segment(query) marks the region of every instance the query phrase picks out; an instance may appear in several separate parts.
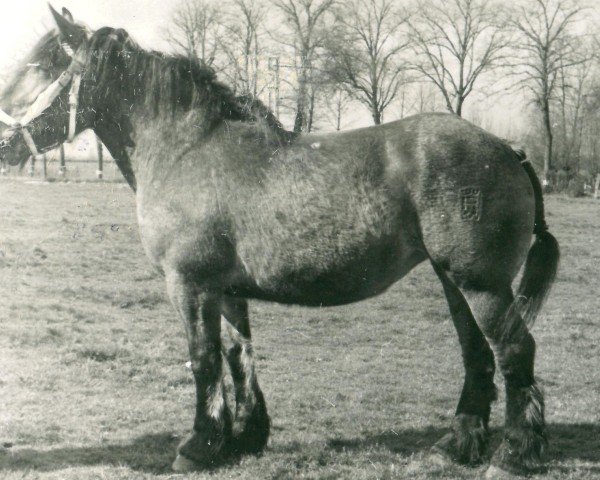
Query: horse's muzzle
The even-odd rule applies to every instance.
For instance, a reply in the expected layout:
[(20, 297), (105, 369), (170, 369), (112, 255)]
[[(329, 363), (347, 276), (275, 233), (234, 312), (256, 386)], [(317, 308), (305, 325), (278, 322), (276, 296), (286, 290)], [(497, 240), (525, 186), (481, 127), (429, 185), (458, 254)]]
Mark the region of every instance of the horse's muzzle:
[(15, 166), (21, 164), (28, 156), (28, 149), (23, 137), (19, 133), (18, 129), (12, 128), (5, 130), (2, 134), (2, 138), (0, 138), (0, 161), (6, 162), (11, 166)]

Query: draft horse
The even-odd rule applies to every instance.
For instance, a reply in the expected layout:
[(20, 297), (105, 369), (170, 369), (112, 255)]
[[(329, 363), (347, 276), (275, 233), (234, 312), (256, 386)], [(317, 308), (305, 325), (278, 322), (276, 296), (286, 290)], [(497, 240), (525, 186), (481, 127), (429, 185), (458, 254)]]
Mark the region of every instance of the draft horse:
[[(196, 389), (196, 413), (192, 433), (180, 444), (173, 469), (183, 471), (217, 464), (227, 453), (260, 452), (268, 442), (269, 418), (253, 363), (247, 299), (256, 299), (310, 306), (347, 304), (380, 294), (422, 261), (430, 261), (443, 286), (462, 350), (466, 378), (451, 430), (433, 448), (433, 454), (465, 463), (480, 463), (486, 446), (491, 403), (497, 397), (493, 380), (496, 359), (506, 383), (506, 423), (502, 442), (492, 458), (488, 477), (538, 470), (546, 442), (543, 396), (534, 379), (535, 342), (528, 329), (548, 293), (557, 269), (559, 249), (545, 222), (541, 186), (531, 166), (504, 141), (451, 114), (423, 114), (379, 126), (333, 134), (295, 135), (285, 130), (271, 112), (257, 100), (238, 96), (216, 79), (213, 71), (192, 59), (141, 49), (124, 30), (104, 27), (91, 33), (52, 9), (59, 31), (44, 38), (3, 94), (2, 106), (15, 116), (18, 103), (33, 89), (42, 93), (25, 114), (26, 122), (16, 123), (3, 134), (2, 155), (13, 159), (32, 150), (43, 151), (88, 127), (105, 143), (136, 196), (140, 236), (148, 258), (165, 276), (168, 295), (185, 326)], [(231, 414), (223, 394), (224, 361), (229, 363), (235, 387), (237, 409)], [(221, 316), (235, 344), (222, 354)], [(510, 285), (525, 261), (524, 273), (515, 297)]]

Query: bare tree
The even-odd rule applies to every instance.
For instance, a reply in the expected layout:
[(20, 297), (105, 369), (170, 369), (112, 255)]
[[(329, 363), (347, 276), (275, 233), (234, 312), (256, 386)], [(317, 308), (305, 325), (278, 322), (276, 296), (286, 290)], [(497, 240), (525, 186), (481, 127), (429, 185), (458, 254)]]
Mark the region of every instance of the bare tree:
[[(294, 53), (297, 78), (296, 109), (294, 128), (294, 132), (306, 131), (309, 127), (309, 108), (311, 104), (310, 85), (314, 72), (315, 64), (319, 51), (324, 45), (328, 32), (325, 26), (325, 18), (337, 0), (274, 0), (274, 4), (283, 14), (285, 23), (290, 31), (290, 35), (279, 36), (277, 40), (293, 49)], [(314, 110), (314, 104), (310, 110)]]
[(559, 84), (558, 107), (560, 115), (559, 155), (562, 159), (563, 166), (574, 173), (579, 172), (583, 127), (583, 120), (586, 97), (590, 94), (589, 87), (593, 65), (592, 59), (590, 58), (570, 68), (561, 68), (559, 72)]
[(397, 8), (393, 0), (354, 0), (339, 7), (335, 13), (338, 27), (336, 34), (329, 43), (331, 75), (334, 80), (344, 85), (351, 94), (370, 110), (374, 124), (381, 124), (385, 110), (396, 97), (405, 78), (397, 55), (408, 47), (408, 40), (402, 34), (402, 27), (408, 20), (407, 13)]
[(266, 4), (261, 0), (229, 0), (221, 19), (225, 33), (219, 43), (220, 48), (227, 57), (227, 66), (224, 70), (231, 81), (235, 90), (243, 94), (256, 96), (261, 92), (260, 79), (260, 57), (263, 51), (261, 41), (263, 34), (263, 26), (266, 14)]
[(464, 102), (472, 92), (481, 75), (499, 65), (508, 42), (507, 26), (504, 13), (500, 4), (487, 0), (449, 0), (445, 2), (429, 0), (410, 23), (415, 56), (412, 66), (417, 72), (437, 86), (445, 101), (448, 110), (462, 117)]
[(435, 111), (438, 103), (438, 98), (436, 98), (436, 94), (435, 87), (431, 83), (425, 84), (421, 82), (418, 85), (416, 97), (416, 109), (418, 113), (422, 113), (426, 112)]
[(545, 138), (543, 177), (543, 185), (548, 185), (549, 173), (552, 167), (553, 153), (553, 138), (552, 105), (560, 79), (561, 70), (580, 64), (585, 60), (578, 48), (578, 41), (573, 32), (573, 27), (582, 8), (575, 3), (565, 0), (534, 0), (525, 7), (521, 8), (511, 23), (520, 35), (514, 46), (518, 56), (513, 63), (513, 74), (519, 77), (517, 84), (527, 91), (541, 111)]
[(336, 85), (331, 86), (326, 90), (325, 95), (326, 117), (329, 122), (334, 126), (337, 131), (341, 130), (342, 119), (348, 108), (351, 101), (351, 97), (347, 90)]
[(209, 0), (181, 0), (173, 14), (170, 27), (167, 32), (168, 41), (177, 49), (192, 58), (196, 58), (208, 66), (212, 66), (216, 57), (218, 46), (216, 31), (220, 24), (220, 13), (217, 7)]
[[(575, 148), (577, 148), (580, 166), (590, 176), (600, 176), (600, 84), (597, 80), (600, 66), (595, 58), (582, 64), (576, 68), (576, 73), (581, 73), (585, 72), (583, 92), (580, 96), (577, 92), (573, 95), (577, 98), (581, 97), (581, 109), (579, 113), (580, 117), (577, 126), (578, 134), (578, 143)], [(575, 90), (578, 90), (578, 81), (575, 85)]]

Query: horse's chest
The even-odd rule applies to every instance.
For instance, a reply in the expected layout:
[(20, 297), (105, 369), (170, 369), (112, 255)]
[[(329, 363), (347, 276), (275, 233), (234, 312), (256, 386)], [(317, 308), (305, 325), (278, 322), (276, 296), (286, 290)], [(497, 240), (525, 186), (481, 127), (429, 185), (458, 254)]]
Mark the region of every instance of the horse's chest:
[(160, 200), (138, 198), (137, 213), (141, 240), (147, 255), (154, 264), (162, 270), (171, 270), (186, 271), (195, 276), (200, 282), (202, 278), (214, 277), (231, 270), (235, 257), (232, 246), (229, 224), (223, 216), (219, 215), (215, 206), (209, 201), (193, 203), (193, 209), (189, 202), (179, 197), (167, 197)]

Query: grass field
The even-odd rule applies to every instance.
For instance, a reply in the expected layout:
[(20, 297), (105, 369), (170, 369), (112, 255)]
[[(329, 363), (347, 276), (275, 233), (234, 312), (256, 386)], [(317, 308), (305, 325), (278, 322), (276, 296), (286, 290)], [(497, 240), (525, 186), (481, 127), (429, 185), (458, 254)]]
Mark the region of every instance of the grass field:
[[(194, 394), (191, 372), (185, 367), (187, 349), (182, 328), (166, 300), (162, 279), (151, 270), (142, 252), (137, 233), (133, 195), (125, 185), (112, 183), (29, 183), (5, 179), (0, 182), (0, 464), (1, 479), (146, 479), (183, 478), (170, 472), (175, 446), (192, 425)], [(254, 302), (251, 307), (259, 377), (267, 400), (273, 426), (269, 447), (262, 457), (248, 457), (213, 471), (189, 475), (184, 478), (288, 479), (386, 479), (479, 478), (486, 468), (438, 467), (426, 461), (427, 449), (444, 433), (452, 418), (462, 382), (462, 369), (458, 345), (439, 283), (428, 265), (422, 264), (384, 295), (362, 303), (335, 309), (301, 309)], [(537, 373), (546, 392), (550, 442), (548, 474), (540, 478), (563, 479), (600, 478), (600, 201), (551, 197), (547, 199), (548, 223), (562, 245), (562, 266), (553, 293), (533, 331), (538, 343)], [(502, 397), (492, 413), (493, 437), (497, 443), (504, 414)]]

